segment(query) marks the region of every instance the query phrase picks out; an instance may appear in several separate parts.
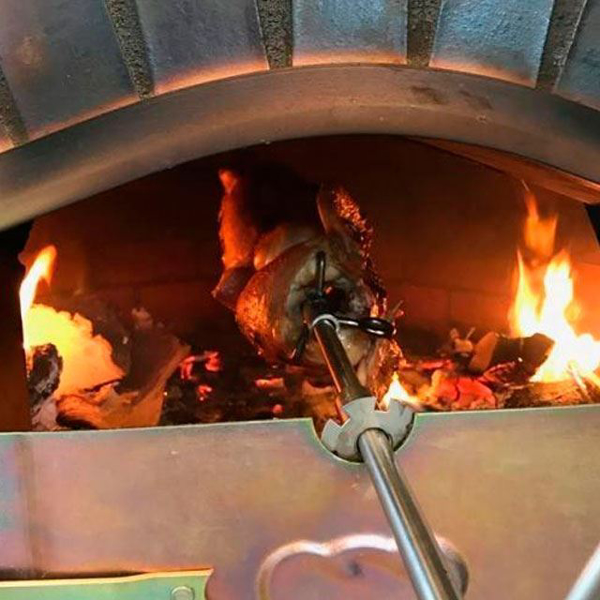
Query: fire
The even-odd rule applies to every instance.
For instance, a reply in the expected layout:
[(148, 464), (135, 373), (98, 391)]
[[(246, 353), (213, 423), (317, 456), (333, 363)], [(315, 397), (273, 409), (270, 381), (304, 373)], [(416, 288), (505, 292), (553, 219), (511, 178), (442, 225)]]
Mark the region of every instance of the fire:
[(589, 333), (577, 334), (573, 326), (572, 318), (578, 310), (574, 297), (574, 284), (570, 258), (566, 250), (554, 253), (554, 245), (557, 217), (540, 218), (534, 195), (526, 187), (525, 196), (527, 211), (524, 233), (524, 249), (517, 252), (517, 269), (518, 281), (517, 290), (509, 316), (510, 326), (514, 335), (526, 336), (541, 333), (554, 340), (555, 344), (550, 355), (534, 376), (534, 380), (547, 382), (564, 380), (576, 374), (586, 377), (595, 377), (594, 372), (600, 365), (600, 341), (594, 339)]
[[(39, 283), (43, 280), (49, 285), (51, 281), (53, 272), (53, 268), (57, 253), (55, 246), (50, 245), (45, 247), (40, 251), (26, 275), (20, 287), (19, 295), (21, 315), (25, 315), (33, 304)], [(27, 348), (27, 340), (25, 343)]]
[(105, 382), (123, 377), (124, 373), (112, 360), (112, 349), (108, 341), (100, 335), (94, 335), (92, 322), (77, 313), (73, 314), (63, 311), (58, 311), (47, 305), (35, 303), (35, 298), (39, 283), (43, 280), (50, 284), (57, 253), (55, 246), (48, 246), (38, 254), (22, 283), (19, 291), (25, 351), (28, 359), (35, 347), (50, 343), (54, 345), (63, 359), (63, 368), (60, 379), (60, 384), (55, 394), (73, 393)]
[(410, 394), (404, 387), (400, 381), (398, 373), (395, 372), (387, 391), (384, 395), (381, 401), (382, 408), (387, 409), (392, 401), (397, 401), (410, 406), (418, 411), (421, 405), (418, 399)]

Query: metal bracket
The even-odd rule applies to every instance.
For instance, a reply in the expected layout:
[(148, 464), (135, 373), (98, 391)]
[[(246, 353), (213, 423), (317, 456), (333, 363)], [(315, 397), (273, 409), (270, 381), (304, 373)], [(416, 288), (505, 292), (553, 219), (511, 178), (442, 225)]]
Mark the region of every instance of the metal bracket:
[(332, 420), (327, 421), (321, 436), (322, 443), (331, 451), (339, 456), (348, 460), (360, 460), (360, 455), (358, 447), (358, 439), (367, 429), (379, 429), (385, 432), (391, 440), (393, 448), (397, 448), (406, 437), (415, 414), (410, 408), (394, 401), (390, 405), (386, 411), (377, 409), (377, 399), (371, 395), (351, 401), (342, 407), (348, 418), (342, 425)]
[(146, 600), (153, 598), (164, 600), (205, 600), (205, 590), (211, 569), (168, 573), (163, 572), (129, 576), (86, 579), (42, 580), (12, 581), (0, 582), (0, 600), (64, 600), (72, 598), (79, 600)]

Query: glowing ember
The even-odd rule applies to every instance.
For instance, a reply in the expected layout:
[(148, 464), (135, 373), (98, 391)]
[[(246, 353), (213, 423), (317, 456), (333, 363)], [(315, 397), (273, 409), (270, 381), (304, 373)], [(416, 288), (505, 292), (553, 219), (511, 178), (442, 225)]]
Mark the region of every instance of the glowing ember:
[(220, 372), (222, 369), (222, 364), (219, 352), (217, 351), (205, 351), (206, 358), (205, 369), (210, 372)]
[(199, 384), (196, 388), (196, 392), (198, 401), (202, 402), (206, 400), (212, 392), (213, 390), (212, 386), (205, 384)]
[(34, 303), (37, 288), (41, 280), (50, 283), (56, 250), (53, 246), (48, 246), (39, 253), (24, 279), (20, 289), (20, 300), (24, 337), (24, 346), (27, 356), (35, 346), (52, 343), (63, 359), (63, 367), (60, 379), (60, 384), (55, 394), (59, 396), (66, 393), (73, 393), (108, 381), (122, 378), (124, 373), (112, 360), (112, 349), (108, 341), (99, 335), (94, 335), (91, 321), (78, 314), (71, 314), (65, 311), (59, 312), (49, 306)]
[(198, 381), (198, 373), (195, 372), (195, 366), (200, 365), (206, 371), (213, 373), (220, 372), (223, 367), (221, 357), (219, 351), (213, 350), (208, 350), (198, 354), (187, 357), (179, 366), (181, 379), (188, 381)]
[(270, 378), (259, 378), (255, 380), (256, 387), (262, 390), (269, 392), (274, 392), (281, 391), (285, 389), (285, 383), (283, 377), (272, 377)]
[(575, 373), (588, 377), (595, 377), (594, 372), (600, 365), (600, 341), (596, 340), (589, 334), (577, 334), (574, 330), (571, 317), (578, 311), (574, 301), (573, 280), (569, 255), (565, 250), (554, 254), (554, 240), (557, 220), (556, 216), (544, 219), (540, 217), (534, 195), (526, 188), (527, 217), (524, 234), (524, 252), (518, 251), (518, 286), (509, 317), (512, 334), (526, 336), (541, 332), (556, 342), (551, 353), (532, 379), (547, 382), (565, 380)]
[(392, 401), (397, 401), (408, 405), (417, 411), (421, 406), (421, 404), (417, 397), (411, 395), (403, 386), (399, 379), (398, 373), (394, 373), (390, 386), (380, 402), (382, 408), (387, 409)]

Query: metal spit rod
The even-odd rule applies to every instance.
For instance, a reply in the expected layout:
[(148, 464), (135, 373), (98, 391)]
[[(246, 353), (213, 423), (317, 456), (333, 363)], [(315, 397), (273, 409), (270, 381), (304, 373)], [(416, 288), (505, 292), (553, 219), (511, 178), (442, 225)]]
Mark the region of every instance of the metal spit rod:
[[(458, 600), (459, 596), (452, 583), (443, 562), (442, 555), (436, 539), (427, 525), (405, 480), (395, 462), (391, 441), (381, 429), (368, 429), (358, 438), (359, 450), (369, 472), (415, 590), (420, 600)], [(360, 383), (338, 336), (334, 318), (317, 311), (312, 320), (312, 327), (343, 404), (371, 394)]]
[(437, 542), (424, 520), (402, 473), (395, 463), (394, 456), (389, 439), (385, 433), (377, 429), (369, 429), (359, 437), (359, 448), (370, 475), (408, 571), (414, 588), (421, 600), (455, 599), (459, 597), (452, 584), (443, 563)]

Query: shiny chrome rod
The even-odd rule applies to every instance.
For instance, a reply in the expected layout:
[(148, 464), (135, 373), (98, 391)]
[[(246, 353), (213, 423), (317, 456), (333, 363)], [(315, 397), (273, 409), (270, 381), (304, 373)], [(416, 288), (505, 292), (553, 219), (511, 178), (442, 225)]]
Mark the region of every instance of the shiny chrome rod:
[(367, 467), (415, 590), (420, 600), (445, 600), (458, 599), (459, 595), (454, 588), (442, 559), (442, 553), (435, 538), (428, 527), (400, 470), (396, 464), (389, 439), (385, 433), (377, 429), (369, 429), (362, 434), (359, 439), (360, 452)]
[(578, 578), (566, 599), (567, 600), (597, 600), (600, 596), (600, 544), (599, 544)]

